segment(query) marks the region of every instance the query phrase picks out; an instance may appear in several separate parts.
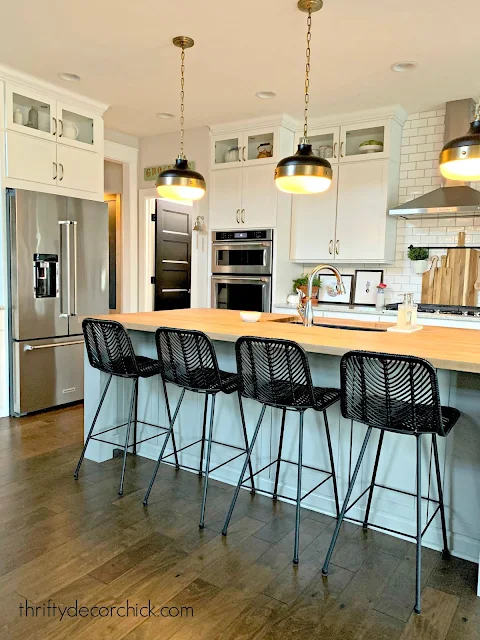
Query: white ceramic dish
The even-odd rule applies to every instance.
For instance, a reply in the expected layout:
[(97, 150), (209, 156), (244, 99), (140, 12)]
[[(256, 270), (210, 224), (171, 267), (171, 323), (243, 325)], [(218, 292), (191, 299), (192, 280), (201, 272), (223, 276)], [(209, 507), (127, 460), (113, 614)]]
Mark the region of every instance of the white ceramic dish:
[(243, 322), (258, 322), (262, 314), (259, 312), (242, 311), (241, 313), (240, 311), (240, 316)]
[(374, 153), (383, 151), (383, 146), (381, 145), (367, 145), (363, 146), (359, 146), (359, 151), (362, 153)]

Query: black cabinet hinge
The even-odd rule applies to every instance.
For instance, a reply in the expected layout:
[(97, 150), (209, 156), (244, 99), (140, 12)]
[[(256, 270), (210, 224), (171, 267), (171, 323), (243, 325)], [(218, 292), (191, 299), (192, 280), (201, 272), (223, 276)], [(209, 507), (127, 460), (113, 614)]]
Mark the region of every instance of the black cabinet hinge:
[(157, 214), (151, 214), (151, 220), (152, 222), (156, 222), (157, 220)]
[(154, 276), (152, 276), (150, 280), (151, 284), (156, 284), (156, 277)]

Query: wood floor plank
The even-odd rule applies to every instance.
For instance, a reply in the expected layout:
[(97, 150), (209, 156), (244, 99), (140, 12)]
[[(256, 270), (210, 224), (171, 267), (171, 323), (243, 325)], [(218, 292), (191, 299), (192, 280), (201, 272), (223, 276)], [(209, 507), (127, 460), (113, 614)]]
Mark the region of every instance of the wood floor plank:
[(408, 622), (400, 637), (400, 640), (445, 640), (460, 599), (455, 596), (433, 589), (430, 587), (426, 587), (422, 595), (422, 615), (412, 613)]

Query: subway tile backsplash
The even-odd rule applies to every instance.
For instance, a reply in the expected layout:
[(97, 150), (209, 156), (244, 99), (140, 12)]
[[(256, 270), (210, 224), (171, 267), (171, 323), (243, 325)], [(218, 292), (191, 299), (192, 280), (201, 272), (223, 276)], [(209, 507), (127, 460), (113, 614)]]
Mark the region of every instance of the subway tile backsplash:
[[(392, 266), (365, 264), (340, 265), (339, 270), (345, 274), (353, 274), (356, 269), (368, 268), (384, 270), (384, 280), (388, 287), (386, 291), (386, 303), (397, 302), (402, 299), (402, 293), (413, 292), (416, 302), (421, 300), (421, 276), (415, 274), (411, 263), (407, 256), (409, 245), (419, 246), (431, 244), (439, 245), (456, 244), (459, 231), (466, 231), (466, 243), (480, 244), (480, 217), (464, 217), (440, 218), (433, 216), (427, 218), (413, 220), (397, 219), (396, 258)], [(445, 108), (438, 109), (410, 115), (404, 126), (402, 141), (398, 204), (409, 201), (420, 195), (427, 193), (441, 186), (441, 176), (438, 165), (438, 156), (443, 146), (445, 113)], [(472, 188), (480, 188), (480, 183), (471, 183)], [(447, 251), (437, 250), (434, 253), (440, 256)], [(304, 265), (306, 273), (313, 265)]]

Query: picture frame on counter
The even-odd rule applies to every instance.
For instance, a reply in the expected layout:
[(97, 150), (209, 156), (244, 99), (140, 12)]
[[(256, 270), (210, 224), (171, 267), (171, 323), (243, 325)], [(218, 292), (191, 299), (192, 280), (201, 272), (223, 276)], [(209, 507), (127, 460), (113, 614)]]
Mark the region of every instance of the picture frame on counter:
[(377, 290), (377, 285), (383, 283), (384, 274), (384, 270), (365, 270), (355, 270), (353, 298), (353, 304), (365, 306), (375, 306), (376, 302)]
[(336, 290), (337, 281), (335, 275), (329, 272), (321, 272), (317, 275), (321, 278), (322, 285), (318, 292), (318, 305), (327, 304), (350, 305), (351, 301), (354, 277), (353, 275), (342, 275), (342, 279), (346, 290), (346, 294), (338, 294)]

